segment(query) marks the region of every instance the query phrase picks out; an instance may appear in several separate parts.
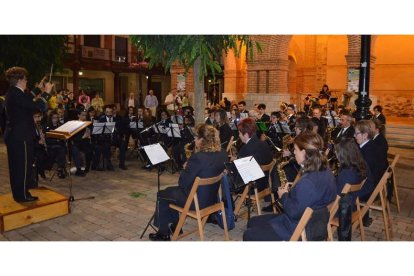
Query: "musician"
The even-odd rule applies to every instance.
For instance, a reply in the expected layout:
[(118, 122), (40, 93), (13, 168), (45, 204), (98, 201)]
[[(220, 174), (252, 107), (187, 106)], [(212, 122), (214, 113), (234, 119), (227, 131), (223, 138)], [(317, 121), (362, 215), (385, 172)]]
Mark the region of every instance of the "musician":
[(293, 131), (295, 127), (296, 116), (295, 115), (295, 106), (293, 104), (289, 104), (288, 106), (287, 104), (286, 112), (288, 124), (291, 131)]
[[(177, 211), (169, 208), (169, 204), (175, 204), (180, 206), (184, 206), (193, 184), (196, 177), (204, 178), (208, 178), (216, 176), (223, 172), (224, 168), (224, 163), (228, 161), (227, 154), (224, 150), (221, 150), (220, 144), (219, 133), (213, 126), (202, 124), (197, 127), (196, 132), (197, 136), (195, 142), (195, 151), (188, 160), (186, 168), (181, 172), (177, 186), (167, 188), (157, 193), (157, 204), (155, 214), (154, 223), (158, 228), (158, 232), (149, 234), (149, 238), (154, 241), (169, 241), (178, 221), (179, 215)], [(200, 187), (197, 192), (200, 208), (203, 208), (216, 202), (219, 183), (204, 187)], [(189, 209), (194, 210), (194, 208)]]
[(131, 122), (138, 122), (137, 118), (136, 114), (137, 116), (136, 108), (131, 106), (127, 108), (128, 109), (124, 119), (126, 123), (128, 126), (126, 130), (125, 139), (126, 144), (127, 146), (129, 145), (129, 141), (131, 136), (134, 138), (132, 139), (136, 139), (136, 134), (138, 130), (136, 129), (132, 129), (129, 127)]
[(323, 141), (319, 135), (307, 132), (297, 136), (294, 141), (294, 151), (296, 160), (302, 167), (300, 174), (301, 176), (297, 183), (288, 192), (288, 187), (279, 188), (278, 194), (285, 211), (282, 214), (257, 216), (250, 219), (243, 237), (243, 241), (288, 241), (293, 233), (306, 208), (309, 207), (315, 210), (325, 207), (336, 199), (336, 190), (335, 179), (332, 173), (328, 168), (326, 158), (322, 152), (323, 146)]
[(215, 109), (213, 108), (206, 108), (208, 116), (205, 121), (205, 124), (212, 125), (214, 125)]
[(270, 116), (265, 113), (266, 111), (266, 105), (262, 103), (257, 106), (258, 113), (257, 117), (257, 121), (263, 122), (265, 123), (269, 123), (270, 121)]
[[(385, 137), (384, 132), (384, 128), (380, 120), (374, 118), (372, 121), (374, 122), (373, 127), (374, 135), (373, 139), (375, 151), (378, 153), (378, 159), (379, 157), (378, 164), (379, 164), (378, 171), (378, 175), (383, 175), (387, 169), (389, 165), (388, 158), (388, 143), (386, 138)], [(387, 195), (388, 198), (391, 199), (393, 195), (393, 190), (391, 185), (387, 186), (388, 190)]]
[[(72, 156), (76, 167), (76, 171), (75, 175), (83, 177), (89, 172), (91, 166), (92, 156), (91, 133), (90, 128), (85, 128), (73, 136), (71, 140), (72, 144), (71, 145)], [(80, 111), (78, 115), (79, 121), (87, 121), (87, 113), (86, 109)], [(80, 153), (82, 152), (85, 157), (85, 170), (81, 170), (82, 164)]]
[(324, 99), (329, 100), (331, 96), (331, 91), (330, 93), (329, 88), (327, 84), (324, 84), (319, 94), (319, 99)]
[[(256, 135), (256, 124), (254, 120), (250, 118), (243, 119), (238, 125), (239, 135), (240, 140), (244, 143), (239, 152), (238, 158), (241, 158), (249, 156), (253, 156), (256, 160), (259, 165), (265, 165), (271, 163), (273, 158), (270, 146), (265, 142), (258, 139)], [(268, 182), (265, 177), (256, 181), (257, 189), (258, 187), (259, 192), (268, 187)]]
[(238, 102), (238, 107), (239, 113), (244, 113), (248, 114), (249, 112), (246, 108), (246, 103), (245, 101), (242, 101)]
[(346, 112), (345, 112), (340, 115), (340, 127), (335, 129), (332, 133), (331, 138), (332, 140), (336, 141), (343, 137), (349, 138), (353, 138), (354, 137), (355, 129), (352, 124), (353, 122), (353, 118), (350, 113)]
[(220, 141), (222, 141), (221, 145), (222, 149), (227, 149), (228, 144), (230, 141), (231, 137), (233, 137), (233, 132), (230, 127), (228, 123), (228, 119), (226, 111), (222, 109), (218, 109), (220, 110), (216, 110), (214, 119), (216, 123), (216, 125), (219, 131)]
[(372, 109), (374, 110), (374, 114), (375, 118), (379, 120), (382, 124), (383, 125), (387, 124), (386, 123), (386, 119), (384, 115), (383, 116), (382, 111), (383, 109), (381, 105), (377, 105)]
[[(36, 169), (36, 173), (40, 175), (44, 179), (46, 178), (45, 173), (46, 168), (47, 170), (47, 162), (48, 158), (45, 138), (45, 134), (43, 130), (42, 121), (42, 112), (39, 108), (39, 110), (34, 111), (33, 116), (35, 127), (34, 150), (34, 154), (35, 160), (34, 164)], [(37, 175), (35, 175), (35, 182), (34, 187), (37, 188)]]
[(280, 115), (279, 113), (274, 111), (274, 112), (271, 113), (270, 119), (271, 119), (268, 133), (266, 134), (276, 147), (281, 148), (283, 147), (282, 143), (282, 139), (279, 134), (282, 131), (279, 125), (278, 124), (278, 114)]
[(57, 113), (59, 117), (59, 123), (62, 125), (66, 122), (68, 121), (67, 116), (65, 113), (65, 111), (63, 107), (60, 107), (56, 109)]
[(123, 132), (123, 126), (121, 126), (122, 122), (120, 122), (119, 117), (113, 118), (113, 112), (114, 110), (112, 105), (105, 106), (105, 113), (99, 120), (99, 122), (115, 122), (115, 127), (116, 129), (114, 134), (110, 135), (111, 137), (106, 136), (103, 140), (102, 143), (103, 156), (106, 164), (106, 169), (112, 171), (114, 170), (111, 160), (111, 146), (113, 145), (118, 147), (120, 152), (119, 157), (119, 168), (126, 171), (127, 167), (126, 168), (125, 164), (126, 144), (122, 136)]
[[(35, 131), (33, 116), (33, 112), (37, 109), (41, 109), (44, 103), (49, 99), (53, 84), (47, 82), (44, 86), (45, 91), (42, 93), (39, 87), (35, 88), (31, 93), (26, 93), (28, 72), (25, 68), (19, 67), (13, 67), (6, 70), (6, 77), (10, 85), (9, 89), (6, 96), (6, 103), (7, 125), (4, 137), (6, 143), (8, 155), (9, 171), (10, 183), (14, 200), (18, 202), (30, 202), (39, 199), (31, 195), (28, 189), (34, 187), (32, 166), (34, 157), (33, 152), (34, 146), (33, 142)], [(42, 87), (44, 82), (41, 82)]]
[(325, 139), (326, 137), (326, 132), (328, 125), (328, 119), (325, 118), (320, 115), (322, 115), (321, 108), (317, 107), (318, 108), (314, 108), (312, 112), (313, 112), (313, 118), (312, 120), (317, 124), (318, 130), (317, 128), (317, 133), (323, 138)]
[(90, 108), (89, 106), (87, 120), (92, 122), (93, 123), (96, 119), (97, 121), (97, 117), (98, 117), (96, 113), (97, 113), (94, 107), (92, 105)]
[(147, 108), (143, 109), (143, 121), (144, 127), (146, 127), (150, 126), (156, 122), (156, 119), (153, 115), (152, 117), (152, 112), (150, 108)]
[(180, 127), (180, 131), (181, 139), (177, 139), (179, 140), (173, 145), (173, 156), (179, 170), (183, 169), (183, 166), (187, 160), (187, 158), (185, 154), (185, 145), (191, 143), (195, 140), (194, 139), (191, 128), (193, 128), (195, 123), (193, 117), (188, 115), (183, 118), (183, 124), (178, 127)]
[(175, 111), (177, 111), (179, 107), (182, 103), (181, 98), (178, 96), (177, 91), (178, 90), (174, 89), (166, 96), (164, 103), (167, 107), (167, 109), (171, 116), (172, 115), (173, 115)]
[(355, 139), (343, 136), (338, 141), (335, 145), (335, 151), (337, 159), (339, 164), (338, 173), (336, 177), (337, 195), (341, 194), (341, 192), (345, 184), (358, 184), (366, 178), (367, 179), (363, 186), (361, 190), (356, 193), (352, 193), (353, 203), (355, 203), (356, 196), (365, 201), (368, 199), (374, 188), (373, 178), (369, 169), (360, 151)]
[[(47, 137), (46, 140), (47, 150), (48, 152), (49, 164), (52, 165), (56, 162), (57, 164), (57, 174), (60, 179), (64, 179), (66, 176), (65, 168), (66, 158), (66, 146), (64, 142), (60, 139)], [(57, 129), (60, 125), (59, 120), (59, 116), (56, 111), (52, 111), (49, 116), (46, 129), (46, 132)]]
[(303, 102), (304, 106), (304, 112), (307, 114), (309, 114), (310, 109), (312, 101), (311, 102), (312, 96), (311, 94), (306, 94), (308, 95), (304, 98)]

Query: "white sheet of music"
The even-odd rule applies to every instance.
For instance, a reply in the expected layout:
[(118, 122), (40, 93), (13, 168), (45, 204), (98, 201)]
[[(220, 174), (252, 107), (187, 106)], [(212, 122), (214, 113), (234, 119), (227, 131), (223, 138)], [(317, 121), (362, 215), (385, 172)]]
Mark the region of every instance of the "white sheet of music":
[(95, 122), (94, 122), (93, 126), (92, 135), (102, 134), (105, 123)]
[(143, 147), (152, 165), (155, 165), (166, 161), (170, 159), (169, 157), (162, 146), (158, 143), (156, 144), (148, 145)]
[(242, 158), (233, 161), (239, 173), (242, 178), (244, 183), (246, 184), (252, 181), (254, 181), (261, 178), (265, 176), (265, 175), (257, 162), (253, 156), (250, 156)]
[(113, 122), (109, 122), (105, 123), (105, 128), (104, 133), (108, 134), (113, 133), (115, 129), (115, 124), (117, 123)]
[(83, 121), (72, 120), (67, 122), (61, 126), (55, 129), (54, 131), (60, 132), (64, 132), (71, 133), (75, 131), (81, 127), (86, 123)]
[(240, 117), (241, 119), (248, 118), (249, 114), (247, 113), (240, 113)]

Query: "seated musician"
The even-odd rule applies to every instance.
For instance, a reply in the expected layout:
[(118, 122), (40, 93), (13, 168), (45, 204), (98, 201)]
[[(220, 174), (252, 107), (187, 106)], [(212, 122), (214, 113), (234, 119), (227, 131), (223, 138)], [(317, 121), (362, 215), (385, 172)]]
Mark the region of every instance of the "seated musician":
[[(46, 143), (45, 138), (45, 134), (41, 123), (42, 119), (42, 112), (39, 108), (39, 110), (34, 111), (33, 116), (35, 127), (34, 150), (34, 156), (36, 172), (34, 172), (38, 174), (44, 179), (46, 178), (45, 173), (46, 168), (47, 170), (47, 162), (48, 160)], [(34, 182), (36, 182), (34, 187), (37, 187), (37, 181)], [(37, 180), (37, 174), (34, 178)]]
[[(48, 152), (48, 156), (50, 165), (57, 163), (57, 174), (60, 179), (64, 179), (66, 176), (65, 166), (66, 162), (66, 151), (67, 151), (65, 143), (63, 140), (54, 138), (46, 137), (46, 143)], [(54, 130), (61, 125), (59, 121), (59, 116), (56, 111), (52, 111), (49, 116), (46, 129), (46, 133), (48, 131)]]
[(208, 116), (205, 120), (205, 124), (212, 125), (214, 124), (215, 109), (213, 108), (208, 108), (206, 109), (207, 111)]
[(136, 136), (138, 129), (131, 129), (129, 126), (131, 122), (136, 122), (138, 121), (137, 118), (136, 108), (130, 105), (124, 119), (125, 120), (127, 125), (128, 125), (125, 136), (125, 140), (127, 147), (129, 144), (129, 142), (131, 135), (133, 139), (136, 139)]
[(328, 119), (322, 117), (322, 112), (320, 107), (317, 107), (313, 109), (312, 114), (313, 112), (313, 116), (312, 120), (317, 124), (317, 131), (320, 136), (325, 139), (326, 137), (326, 131), (328, 127)]
[(143, 109), (143, 119), (144, 127), (146, 127), (150, 126), (156, 122), (156, 120), (155, 116), (152, 115), (152, 112), (150, 108), (147, 108)]
[(292, 104), (288, 104), (286, 110), (287, 120), (290, 130), (293, 131), (295, 127), (296, 118), (295, 113), (295, 106)]
[[(216, 176), (224, 171), (224, 162), (228, 161), (227, 153), (221, 149), (219, 135), (218, 131), (211, 125), (202, 124), (198, 126), (196, 130), (195, 151), (188, 160), (185, 170), (181, 172), (178, 182), (178, 186), (169, 187), (157, 193), (157, 204), (155, 214), (154, 223), (158, 228), (158, 232), (149, 234), (149, 238), (154, 241), (168, 241), (176, 226), (179, 216), (178, 212), (169, 208), (169, 204), (175, 204), (180, 206), (184, 206), (193, 184), (196, 177), (207, 178)], [(199, 188), (197, 192), (199, 203), (201, 208), (216, 202), (219, 184)]]
[(353, 199), (353, 203), (355, 203), (355, 199), (357, 195), (361, 200), (366, 201), (369, 197), (373, 190), (374, 186), (373, 179), (370, 171), (361, 153), (357, 144), (353, 138), (341, 137), (335, 145), (335, 149), (336, 157), (338, 161), (339, 165), (338, 172), (336, 177), (337, 191), (338, 195), (340, 194), (345, 184), (359, 184), (363, 179), (367, 178), (361, 190), (354, 195), (352, 195)]
[(243, 238), (244, 241), (288, 241), (293, 233), (306, 208), (309, 207), (315, 210), (325, 207), (336, 199), (336, 190), (335, 179), (332, 173), (328, 168), (326, 158), (322, 152), (323, 146), (323, 141), (319, 135), (308, 132), (304, 132), (297, 136), (294, 141), (294, 152), (296, 160), (302, 167), (300, 174), (300, 178), (289, 192), (287, 186), (279, 188), (278, 193), (281, 203), (284, 209), (284, 213), (275, 215), (271, 214), (253, 217), (248, 222), (247, 229), (244, 233)]
[[(91, 135), (91, 130), (87, 127), (76, 134), (72, 137), (71, 142), (72, 142), (71, 147), (72, 156), (76, 167), (76, 171), (75, 175), (84, 177), (89, 172), (91, 165), (93, 150), (92, 152)], [(87, 117), (87, 110), (81, 110), (78, 115), (79, 121), (86, 121)], [(82, 164), (80, 152), (84, 153), (85, 159), (85, 170), (82, 170)]]
[(121, 123), (118, 115), (115, 119), (113, 116), (113, 106), (107, 105), (105, 108), (105, 113), (99, 120), (99, 122), (115, 122), (115, 131), (112, 135), (106, 134), (102, 135), (101, 143), (102, 147), (103, 155), (107, 170), (113, 171), (114, 169), (111, 160), (111, 146), (113, 145), (119, 148), (119, 169), (126, 170), (125, 162), (126, 144), (122, 136), (122, 126), (120, 127), (119, 123)]
[(312, 95), (310, 94), (306, 94), (308, 95), (304, 98), (303, 102), (303, 106), (305, 114), (309, 114), (310, 108), (312, 103), (311, 99), (312, 101)]
[(355, 130), (352, 124), (353, 124), (353, 118), (351, 114), (347, 112), (343, 112), (340, 116), (340, 127), (335, 129), (332, 133), (331, 138), (331, 140), (335, 141), (339, 141), (342, 137), (349, 138), (353, 138), (354, 136)]
[[(238, 123), (239, 137), (244, 144), (241, 148), (238, 155), (238, 158), (241, 158), (249, 156), (253, 156), (256, 160), (259, 165), (264, 165), (268, 164), (272, 162), (273, 158), (270, 146), (264, 141), (262, 141), (257, 138), (256, 131), (257, 130), (256, 123), (253, 119), (249, 118), (245, 118)], [(268, 187), (268, 182), (265, 177), (256, 181), (256, 183), (259, 192)]]
[(269, 130), (268, 131), (267, 136), (271, 141), (270, 145), (271, 145), (272, 150), (276, 150), (274, 147), (281, 149), (283, 145), (282, 144), (282, 139), (279, 135), (279, 134), (281, 131), (281, 129), (278, 124), (278, 112), (275, 112), (275, 111), (271, 113), (270, 120)]
[(214, 119), (216, 123), (216, 125), (219, 131), (220, 140), (222, 144), (221, 145), (222, 149), (227, 149), (228, 144), (230, 141), (231, 137), (233, 137), (233, 132), (228, 123), (228, 119), (226, 111), (222, 109), (218, 109), (215, 113)]
[(327, 84), (324, 84), (321, 91), (320, 91), (319, 95), (319, 99), (324, 99), (329, 100), (331, 96), (331, 91), (330, 93), (329, 88)]
[(97, 116), (95, 108), (92, 105), (90, 108), (89, 106), (87, 120), (92, 122), (93, 123), (96, 119), (97, 121), (98, 116)]
[(66, 122), (68, 121), (67, 115), (63, 107), (59, 107), (55, 110), (57, 110), (57, 113), (59, 117), (59, 123), (62, 125)]
[(257, 117), (257, 121), (266, 122), (264, 123), (269, 123), (270, 121), (270, 116), (266, 114), (266, 105), (262, 103), (257, 106), (258, 113)]
[(178, 127), (180, 127), (180, 131), (181, 139), (178, 139), (178, 143), (177, 141), (173, 146), (173, 156), (179, 170), (182, 170), (184, 165), (187, 160), (187, 158), (185, 154), (185, 146), (188, 144), (192, 143), (194, 139), (191, 128), (193, 128), (195, 123), (193, 117), (189, 115), (183, 117), (183, 124)]

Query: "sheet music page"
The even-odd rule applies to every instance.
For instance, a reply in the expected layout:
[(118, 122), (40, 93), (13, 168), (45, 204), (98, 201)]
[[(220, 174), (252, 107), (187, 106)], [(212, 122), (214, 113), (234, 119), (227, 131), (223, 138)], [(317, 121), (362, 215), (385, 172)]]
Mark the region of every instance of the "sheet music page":
[(85, 122), (83, 121), (72, 120), (67, 122), (61, 126), (55, 129), (54, 132), (58, 132), (71, 133), (75, 131), (85, 125)]
[(170, 159), (166, 152), (165, 151), (159, 143), (155, 144), (149, 145), (143, 147), (152, 165), (155, 165), (166, 161)]
[(143, 123), (143, 121), (138, 121), (138, 129), (143, 129), (144, 128)]
[(104, 128), (105, 123), (101, 123), (97, 122), (93, 124), (93, 128), (92, 133), (94, 135), (101, 134), (103, 130), (103, 126)]
[(283, 124), (285, 125), (282, 125), (283, 131), (286, 133), (290, 134), (291, 132), (291, 131), (288, 125), (287, 124)]
[(265, 176), (262, 170), (257, 162), (254, 157), (250, 156), (242, 158), (233, 161), (237, 169), (245, 184), (249, 183), (250, 181), (254, 181), (261, 178)]
[(130, 128), (133, 129), (137, 129), (137, 122), (130, 122), (129, 125)]
[(106, 124), (105, 127), (104, 133), (105, 133), (109, 134), (114, 132), (115, 128), (115, 124), (117, 123), (114, 122), (106, 122), (108, 123), (104, 123)]
[(240, 117), (241, 119), (248, 118), (248, 113), (240, 113)]
[(181, 138), (181, 133), (179, 128), (178, 126), (176, 127), (172, 127), (171, 129), (173, 130), (173, 134), (175, 138)]

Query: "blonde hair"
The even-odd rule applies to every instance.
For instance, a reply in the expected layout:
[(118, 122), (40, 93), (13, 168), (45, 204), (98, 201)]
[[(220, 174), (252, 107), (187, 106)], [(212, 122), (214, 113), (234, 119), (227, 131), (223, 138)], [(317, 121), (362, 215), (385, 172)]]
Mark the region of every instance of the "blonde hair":
[(211, 125), (203, 124), (201, 124), (196, 127), (196, 131), (198, 138), (201, 141), (199, 145), (195, 147), (195, 152), (217, 152), (221, 151), (221, 144), (218, 130)]

